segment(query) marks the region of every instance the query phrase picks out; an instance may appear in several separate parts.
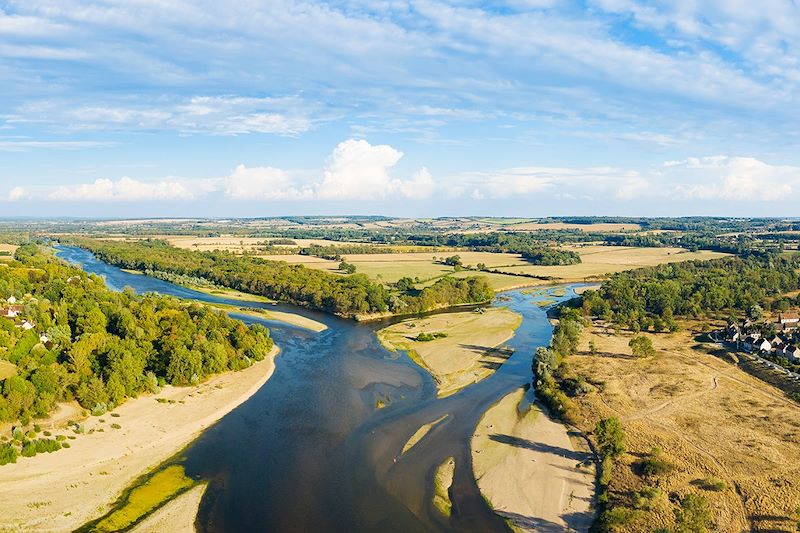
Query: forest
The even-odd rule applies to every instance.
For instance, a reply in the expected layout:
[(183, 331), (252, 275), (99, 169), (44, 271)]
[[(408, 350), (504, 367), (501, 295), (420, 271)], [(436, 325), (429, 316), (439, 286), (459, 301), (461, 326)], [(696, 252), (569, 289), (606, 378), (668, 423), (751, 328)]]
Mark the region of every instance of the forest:
[(162, 240), (149, 239), (135, 242), (103, 241), (88, 239), (78, 239), (69, 241), (87, 249), (106, 262), (120, 267), (143, 271), (159, 271), (200, 278), (217, 285), (347, 317), (372, 313), (416, 313), (438, 308), (468, 303), (479, 303), (491, 300), (494, 294), (485, 278), (480, 276), (457, 278), (445, 277), (420, 291), (410, 290), (395, 294), (382, 284), (372, 282), (366, 275), (358, 274), (343, 276), (280, 261), (272, 261), (250, 256), (240, 256), (227, 252), (200, 252), (175, 248)]
[(736, 310), (746, 310), (755, 305), (767, 308), (773, 299), (780, 299), (783, 294), (800, 288), (800, 254), (789, 256), (772, 255), (768, 256), (730, 257), (706, 261), (693, 261), (649, 267), (615, 274), (596, 291), (587, 291), (583, 296), (584, 312), (618, 324), (641, 330), (674, 328), (674, 316), (697, 317)]
[(33, 245), (24, 245), (17, 250), (15, 260), (0, 270), (0, 294), (5, 299), (14, 297), (21, 306), (20, 317), (35, 327), (30, 329), (20, 328), (13, 319), (0, 318), (0, 345), (6, 348), (1, 357), (16, 365), (16, 374), (3, 380), (0, 398), (0, 421), (27, 420), (33, 417), (45, 417), (59, 401), (75, 399), (85, 408), (98, 414), (146, 391), (155, 392), (163, 384), (185, 385), (195, 383), (212, 374), (245, 368), (265, 357), (274, 346), (268, 330), (259, 324), (248, 326), (204, 305), (153, 294), (138, 296), (131, 291), (115, 292), (107, 288), (102, 279), (69, 266)]

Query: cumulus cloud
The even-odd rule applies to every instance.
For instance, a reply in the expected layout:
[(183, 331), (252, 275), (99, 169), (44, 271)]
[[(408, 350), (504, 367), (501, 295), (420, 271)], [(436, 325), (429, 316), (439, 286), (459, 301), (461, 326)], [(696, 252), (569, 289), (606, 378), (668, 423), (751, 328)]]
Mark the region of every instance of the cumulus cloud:
[(616, 196), (621, 199), (629, 199), (647, 189), (648, 184), (637, 172), (610, 167), (570, 168), (566, 167), (517, 167), (494, 172), (469, 173), (458, 177), (459, 184), (451, 187), (449, 192), (453, 196), (457, 196), (464, 192), (464, 184), (469, 184), (472, 198), (477, 200), (488, 199), (502, 199), (548, 193), (564, 194), (570, 191), (574, 197), (584, 196), (587, 191), (597, 191)]
[(307, 188), (297, 189), (288, 173), (283, 170), (272, 167), (249, 167), (239, 164), (226, 180), (225, 192), (228, 197), (235, 200), (264, 200), (287, 199), (297, 199), (311, 196), (312, 191)]
[(681, 162), (669, 161), (675, 179), (687, 179), (688, 183), (675, 185), (675, 193), (685, 198), (706, 200), (721, 199), (737, 201), (775, 201), (786, 200), (800, 184), (800, 167), (784, 165), (771, 165), (752, 157), (713, 156), (702, 158), (690, 158)]
[(434, 182), (429, 172), (424, 167), (408, 180), (393, 179), (389, 174), (389, 170), (397, 164), (403, 156), (402, 152), (388, 145), (372, 145), (366, 141), (350, 139), (339, 144), (330, 156), (323, 174), (323, 179), (316, 189), (317, 197), (325, 199), (355, 199), (360, 200), (381, 199), (397, 195), (418, 199), (430, 197), (434, 188)]
[(9, 201), (16, 201), (24, 199), (27, 196), (26, 191), (23, 187), (19, 186), (14, 186), (9, 192), (7, 197)]
[(109, 201), (178, 200), (191, 200), (196, 197), (185, 185), (175, 180), (165, 180), (154, 182), (146, 182), (127, 177), (124, 177), (116, 181), (104, 178), (98, 179), (91, 183), (63, 186), (58, 187), (48, 195), (48, 199), (67, 201)]

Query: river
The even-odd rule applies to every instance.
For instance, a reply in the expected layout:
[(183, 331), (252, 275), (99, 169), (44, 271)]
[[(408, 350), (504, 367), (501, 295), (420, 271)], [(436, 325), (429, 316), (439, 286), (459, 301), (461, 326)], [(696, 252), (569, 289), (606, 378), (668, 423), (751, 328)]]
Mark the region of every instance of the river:
[[(105, 278), (107, 285), (117, 291), (128, 285), (138, 293), (155, 292), (207, 302), (275, 309), (304, 315), (329, 326), (318, 334), (278, 322), (232, 314), (247, 322), (264, 322), (281, 351), (272, 377), (256, 394), (209, 429), (186, 449), (180, 460), (189, 475), (209, 482), (196, 522), (200, 531), (217, 532), (267, 531), (271, 532), (304, 531), (324, 532), (509, 531), (503, 520), (492, 512), (480, 494), (472, 472), (469, 440), (484, 411), (500, 398), (530, 381), (531, 356), (537, 346), (548, 344), (552, 330), (543, 308), (536, 304), (542, 298), (559, 301), (576, 296), (571, 285), (563, 297), (526, 295), (517, 290), (501, 294), (492, 305), (506, 306), (523, 316), (523, 322), (507, 345), (516, 351), (493, 375), (446, 398), (437, 398), (433, 378), (404, 355), (384, 350), (374, 333), (382, 324), (363, 324), (287, 305), (231, 300), (202, 293), (148, 276), (128, 273), (102, 262), (81, 248), (58, 246), (59, 256)], [(432, 505), (434, 470), (450, 456), (456, 464), (451, 496), (453, 504), (450, 520), (443, 518)], [(401, 448), (420, 427), (444, 416), (448, 417), (404, 455)], [(387, 405), (378, 409), (378, 400)]]

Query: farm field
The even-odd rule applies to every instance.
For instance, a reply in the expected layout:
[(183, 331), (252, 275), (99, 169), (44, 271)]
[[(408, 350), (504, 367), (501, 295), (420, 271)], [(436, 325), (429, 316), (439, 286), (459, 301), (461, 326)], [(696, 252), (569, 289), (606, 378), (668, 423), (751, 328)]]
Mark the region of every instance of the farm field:
[[(345, 261), (356, 265), (357, 272), (366, 274), (371, 278), (392, 284), (402, 277), (420, 278), (421, 282), (416, 287), (421, 288), (434, 282), (436, 277), (448, 274), (458, 277), (467, 277), (478, 274), (487, 276), (493, 289), (498, 290), (548, 283), (534, 278), (468, 270), (456, 272), (449, 266), (434, 262), (433, 257), (441, 258), (452, 255), (459, 255), (464, 265), (474, 266), (483, 262), (488, 268), (510, 273), (524, 273), (537, 276), (557, 278), (561, 281), (581, 281), (635, 268), (673, 262), (711, 259), (726, 256), (721, 253), (706, 251), (692, 252), (679, 248), (643, 248), (591, 245), (566, 247), (580, 253), (583, 262), (577, 265), (555, 266), (541, 266), (529, 264), (517, 254), (463, 251), (419, 253), (367, 254), (344, 255)], [(302, 263), (309, 267), (338, 272), (339, 262), (310, 256), (292, 255), (264, 256), (272, 260), (282, 260), (292, 263)]]
[(534, 222), (532, 223), (526, 223), (506, 225), (508, 229), (520, 231), (555, 230), (577, 230), (587, 232), (630, 232), (642, 230), (641, 225), (633, 223), (604, 223), (582, 224), (575, 224), (558, 222), (542, 223)]
[(8, 261), (12, 259), (15, 252), (18, 247), (15, 245), (4, 243), (0, 243), (0, 261)]
[(654, 266), (660, 264), (696, 260), (706, 260), (724, 257), (728, 254), (709, 251), (690, 252), (680, 248), (643, 248), (592, 245), (588, 246), (571, 246), (565, 248), (575, 250), (580, 254), (582, 263), (574, 265), (554, 266), (546, 266), (530, 265), (506, 267), (499, 270), (511, 272), (522, 272), (535, 275), (556, 277), (571, 281), (578, 281), (591, 277), (598, 277), (626, 270), (648, 266)]
[[(231, 236), (209, 237), (185, 236), (154, 236), (167, 240), (173, 247), (203, 251), (224, 250), (236, 252), (248, 251), (258, 247), (264, 242), (273, 239), (268, 237), (241, 237), (232, 234)], [(342, 246), (349, 245), (364, 245), (364, 243), (333, 241), (325, 239), (292, 239), (297, 245), (274, 245), (280, 247), (292, 248), (297, 246), (304, 247), (316, 244), (323, 246), (334, 245)]]
[[(649, 485), (661, 489), (648, 511), (634, 513), (633, 521), (626, 530), (647, 531), (674, 525), (674, 499), (691, 492), (701, 494), (708, 500), (715, 525), (713, 531), (795, 531), (794, 513), (800, 503), (800, 407), (781, 392), (744, 372), (728, 362), (693, 348), (695, 342), (690, 331), (667, 334), (648, 334), (658, 354), (649, 358), (634, 358), (628, 346), (631, 335), (609, 333), (601, 326), (592, 326), (584, 331), (577, 354), (566, 359), (573, 373), (596, 385), (596, 391), (576, 398), (576, 424), (583, 431), (590, 431), (601, 417), (618, 416), (623, 423), (628, 451), (614, 467), (610, 488), (612, 496), (631, 508), (635, 506), (634, 494)], [(661, 457), (671, 465), (670, 473), (649, 479), (641, 474), (641, 462), (655, 447), (661, 450)], [(589, 340), (597, 347), (594, 355), (589, 352)]]

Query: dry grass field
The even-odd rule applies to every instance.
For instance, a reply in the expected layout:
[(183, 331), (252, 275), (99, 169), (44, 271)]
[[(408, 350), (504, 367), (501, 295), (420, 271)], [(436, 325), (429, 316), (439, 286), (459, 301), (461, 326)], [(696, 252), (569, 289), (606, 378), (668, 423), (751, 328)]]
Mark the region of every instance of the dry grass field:
[(601, 277), (617, 272), (661, 264), (694, 260), (707, 260), (726, 256), (727, 254), (709, 251), (690, 252), (680, 248), (641, 248), (594, 245), (564, 247), (576, 251), (580, 254), (582, 262), (576, 265), (556, 266), (543, 266), (531, 265), (506, 267), (499, 270), (511, 272), (523, 272), (536, 275), (556, 277), (568, 281), (580, 281), (586, 278)]
[[(271, 238), (242, 237), (233, 235), (231, 236), (209, 237), (185, 236), (154, 236), (167, 240), (173, 247), (203, 251), (226, 250), (239, 253), (256, 249), (265, 241), (271, 240)], [(337, 241), (333, 241), (325, 239), (292, 239), (297, 245), (275, 245), (279, 247), (291, 248), (296, 246), (305, 247), (314, 244), (324, 246), (364, 245), (360, 243)]]
[(3, 380), (11, 376), (15, 375), (17, 371), (17, 367), (13, 363), (4, 360), (0, 360), (0, 380)]
[(0, 252), (3, 255), (0, 255), (0, 261), (8, 261), (12, 259), (16, 250), (18, 246), (10, 244), (4, 243), (0, 243)]
[[(382, 344), (391, 350), (407, 350), (411, 358), (431, 373), (437, 383), (439, 396), (447, 396), (492, 374), (511, 353), (498, 347), (511, 338), (522, 320), (520, 316), (505, 308), (491, 308), (482, 313), (471, 311), (434, 315), (422, 318), (408, 319), (380, 330), (377, 335)], [(446, 337), (428, 341), (415, 340), (420, 333), (445, 333)]]
[[(649, 334), (658, 354), (649, 358), (634, 358), (628, 346), (631, 335), (609, 333), (598, 325), (584, 331), (579, 353), (566, 359), (571, 371), (597, 386), (597, 390), (577, 398), (577, 426), (588, 433), (600, 418), (618, 416), (623, 423), (628, 451), (615, 466), (610, 489), (614, 497), (634, 509), (637, 492), (648, 486), (659, 487), (660, 495), (650, 502), (651, 509), (638, 511), (634, 520), (624, 531), (651, 531), (674, 526), (675, 501), (689, 492), (701, 493), (709, 502), (714, 522), (713, 531), (729, 532), (754, 531), (769, 532), (796, 531), (796, 510), (800, 504), (800, 406), (790, 400), (779, 390), (751, 376), (728, 362), (693, 348), (696, 344), (690, 331), (671, 334)], [(648, 478), (641, 473), (641, 460), (654, 448), (659, 448), (672, 468), (667, 474)], [(596, 354), (590, 354), (588, 346), (590, 340), (596, 345)], [(718, 487), (704, 486), (713, 480)]]
[[(556, 278), (560, 281), (581, 281), (600, 278), (612, 273), (647, 266), (698, 259), (710, 259), (726, 256), (720, 253), (707, 251), (693, 252), (678, 248), (642, 248), (590, 245), (567, 247), (581, 254), (582, 264), (562, 266), (543, 266), (531, 265), (517, 254), (464, 251), (440, 251), (384, 254), (353, 254), (344, 256), (347, 262), (354, 264), (358, 272), (366, 274), (372, 279), (392, 284), (402, 277), (420, 278), (421, 282), (417, 287), (421, 288), (434, 282), (436, 278), (450, 273), (457, 277), (485, 275), (494, 290), (501, 290), (547, 283), (547, 281), (533, 278), (467, 270), (454, 273), (452, 268), (434, 261), (434, 257), (441, 258), (459, 254), (464, 265), (474, 267), (483, 262), (489, 269), (512, 273), (525, 273), (537, 276)], [(339, 262), (322, 259), (316, 256), (282, 255), (263, 256), (267, 259), (286, 261), (290, 263), (301, 263), (309, 267), (338, 272)]]
[(639, 224), (629, 223), (606, 223), (584, 224), (576, 224), (555, 222), (549, 223), (535, 223), (524, 223), (511, 225), (508, 229), (523, 231), (552, 230), (578, 230), (586, 232), (629, 232), (638, 231), (642, 229)]

